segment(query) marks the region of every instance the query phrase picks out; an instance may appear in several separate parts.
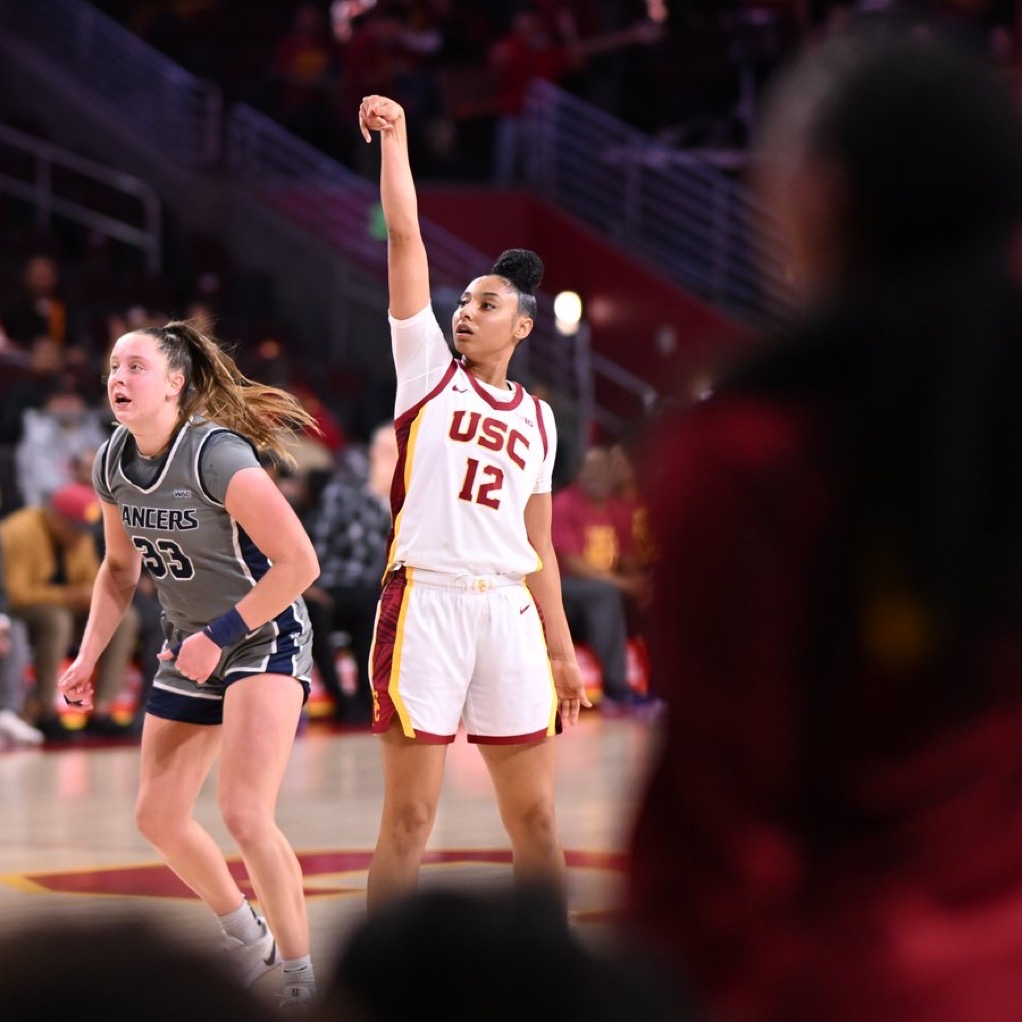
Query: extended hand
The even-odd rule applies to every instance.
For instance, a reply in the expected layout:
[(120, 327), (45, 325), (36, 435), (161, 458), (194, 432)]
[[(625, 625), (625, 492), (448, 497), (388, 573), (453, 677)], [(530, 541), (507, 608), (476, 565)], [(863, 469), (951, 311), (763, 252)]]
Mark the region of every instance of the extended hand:
[(371, 131), (377, 131), (382, 132), (392, 130), (404, 115), (403, 108), (396, 102), (386, 97), (377, 95), (371, 95), (363, 98), (359, 111), (359, 125), (362, 135), (366, 142), (371, 142)]
[(562, 721), (573, 725), (577, 723), (582, 705), (588, 708), (592, 706), (585, 689), (576, 659), (573, 657), (569, 660), (551, 660), (553, 678), (559, 702), (559, 708)]

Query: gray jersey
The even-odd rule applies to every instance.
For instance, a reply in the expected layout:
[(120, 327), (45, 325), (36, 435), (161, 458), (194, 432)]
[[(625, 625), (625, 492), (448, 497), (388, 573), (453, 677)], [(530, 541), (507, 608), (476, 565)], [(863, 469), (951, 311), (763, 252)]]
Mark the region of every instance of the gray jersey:
[[(144, 566), (153, 578), (165, 616), (177, 634), (185, 636), (201, 630), (210, 621), (234, 607), (270, 568), (269, 560), (227, 512), (222, 501), (231, 476), (240, 469), (260, 465), (248, 441), (225, 428), (195, 416), (180, 429), (163, 461), (154, 465), (151, 484), (138, 483), (139, 473), (125, 470), (139, 459), (131, 433), (121, 425), (98, 451), (93, 468), (93, 482), (100, 499), (117, 505), (126, 534), (142, 555)], [(301, 597), (266, 627), (274, 631), (302, 632), (308, 616)]]

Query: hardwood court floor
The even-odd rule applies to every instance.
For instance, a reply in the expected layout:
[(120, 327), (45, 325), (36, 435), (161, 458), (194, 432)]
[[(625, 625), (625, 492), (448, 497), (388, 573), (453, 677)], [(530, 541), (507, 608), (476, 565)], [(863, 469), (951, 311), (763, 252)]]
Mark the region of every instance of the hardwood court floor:
[[(133, 805), (138, 773), (138, 746), (133, 742), (92, 745), (83, 742), (57, 748), (0, 751), (0, 931), (9, 932), (37, 918), (131, 914), (148, 916), (186, 941), (215, 944), (218, 932), (213, 917), (175, 878), (133, 826)], [(308, 897), (314, 957), (325, 960), (364, 912), (366, 870), (376, 834), (382, 794), (378, 741), (366, 730), (344, 730), (313, 720), (298, 735), (282, 790), (278, 819), (302, 860)], [(621, 858), (635, 795), (656, 738), (656, 724), (635, 718), (610, 718), (593, 709), (557, 739), (559, 823), (569, 862), (569, 910), (579, 932), (597, 935), (613, 915), (621, 879)], [(508, 846), (493, 800), (489, 779), (477, 750), (460, 737), (449, 750), (445, 786), (422, 877), (422, 884), (483, 885), (510, 878)], [(214, 772), (201, 796), (196, 814), (229, 853), (234, 848), (217, 815)]]

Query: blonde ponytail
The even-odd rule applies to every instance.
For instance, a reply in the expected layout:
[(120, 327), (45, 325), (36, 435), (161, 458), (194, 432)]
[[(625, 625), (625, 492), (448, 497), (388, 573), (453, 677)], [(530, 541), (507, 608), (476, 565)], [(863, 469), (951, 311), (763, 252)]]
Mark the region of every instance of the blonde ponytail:
[(293, 395), (282, 389), (253, 381), (242, 373), (231, 356), (215, 339), (204, 334), (187, 321), (172, 321), (161, 327), (145, 327), (138, 332), (152, 335), (167, 358), (170, 369), (184, 373), (186, 383), (181, 392), (180, 415), (182, 421), (194, 415), (199, 415), (248, 437), (260, 452), (268, 452), (278, 459), (292, 466), (296, 463), (288, 444), (307, 428), (321, 432), (313, 417)]

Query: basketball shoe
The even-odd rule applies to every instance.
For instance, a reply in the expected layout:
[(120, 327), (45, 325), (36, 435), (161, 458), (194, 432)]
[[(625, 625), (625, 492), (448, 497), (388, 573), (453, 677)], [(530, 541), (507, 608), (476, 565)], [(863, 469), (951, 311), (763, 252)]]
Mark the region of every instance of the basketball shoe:
[(236, 937), (225, 935), (223, 939), (223, 947), (229, 966), (245, 987), (252, 986), (258, 979), (278, 966), (282, 960), (278, 951), (275, 939), (263, 918), (257, 915), (257, 919), (261, 930), (261, 936), (251, 943), (244, 943)]

